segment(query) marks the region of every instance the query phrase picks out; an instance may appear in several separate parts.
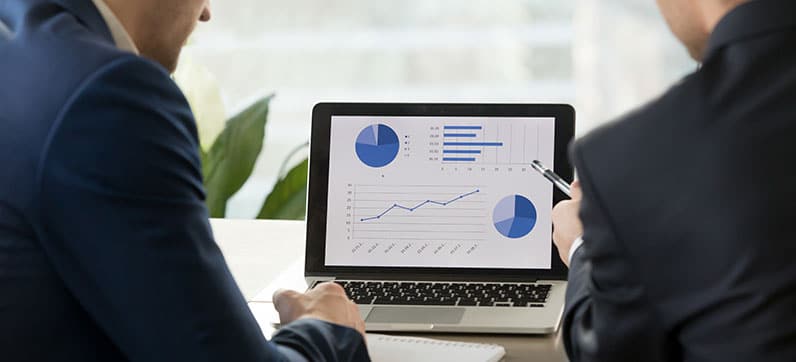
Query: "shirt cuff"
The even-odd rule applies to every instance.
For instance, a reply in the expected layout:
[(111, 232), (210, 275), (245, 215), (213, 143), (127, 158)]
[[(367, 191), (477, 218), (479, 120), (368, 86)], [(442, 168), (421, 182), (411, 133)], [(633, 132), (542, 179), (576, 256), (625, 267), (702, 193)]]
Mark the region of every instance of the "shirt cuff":
[(568, 264), (572, 265), (571, 264), (573, 257), (577, 250), (582, 246), (583, 242), (583, 238), (579, 236), (573, 243), (570, 249), (568, 257)]

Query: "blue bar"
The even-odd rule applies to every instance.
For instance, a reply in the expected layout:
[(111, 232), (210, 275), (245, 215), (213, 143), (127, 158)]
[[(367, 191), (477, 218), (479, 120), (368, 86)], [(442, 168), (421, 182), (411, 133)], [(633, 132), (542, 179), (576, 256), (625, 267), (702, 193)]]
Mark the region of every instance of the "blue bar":
[(474, 133), (446, 133), (445, 132), (444, 137), (464, 137), (473, 138), (478, 136)]
[(500, 142), (445, 142), (444, 141), (443, 146), (468, 146), (481, 147), (479, 146), (488, 147), (502, 147), (504, 143)]
[(446, 130), (481, 130), (482, 128), (482, 126), (444, 126), (443, 128)]
[(443, 158), (443, 160), (444, 162), (449, 161), (457, 161), (472, 162), (476, 161), (476, 158), (464, 158), (454, 157), (450, 157), (448, 158)]
[(480, 150), (443, 150), (443, 153), (446, 154), (480, 154), (483, 152)]

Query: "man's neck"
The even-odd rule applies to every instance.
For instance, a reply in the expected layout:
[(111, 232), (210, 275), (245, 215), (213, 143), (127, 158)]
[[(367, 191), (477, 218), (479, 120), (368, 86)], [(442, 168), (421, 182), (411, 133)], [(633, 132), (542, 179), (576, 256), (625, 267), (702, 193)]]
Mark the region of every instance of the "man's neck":
[(138, 49), (130, 34), (129, 29), (126, 28), (122, 20), (117, 15), (117, 11), (114, 11), (105, 0), (93, 0), (94, 3), (107, 25), (111, 33), (115, 43), (119, 49), (137, 54), (139, 54)]

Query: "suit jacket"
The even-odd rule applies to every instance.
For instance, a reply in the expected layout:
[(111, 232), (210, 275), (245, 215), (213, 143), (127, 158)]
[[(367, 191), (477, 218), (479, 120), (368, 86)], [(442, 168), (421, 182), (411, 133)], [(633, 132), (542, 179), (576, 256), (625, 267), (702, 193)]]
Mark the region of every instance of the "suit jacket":
[(362, 336), (352, 329), (315, 320), (302, 320), (285, 327), (267, 343), (234, 281), (213, 238), (208, 222), (195, 122), (185, 98), (162, 66), (116, 48), (108, 29), (91, 0), (1, 0), (0, 20), (8, 30), (0, 34), (0, 285), (0, 357), (3, 361), (186, 361), (357, 360), (368, 359)]
[(755, 0), (738, 7), (723, 18), (711, 36), (703, 66), (656, 101), (620, 120), (596, 131), (575, 143), (570, 154), (579, 172), (584, 193), (581, 209), (585, 243), (575, 254), (571, 264), (563, 336), (569, 356), (574, 361), (796, 361), (796, 242), (794, 238), (796, 191), (796, 9), (793, 0)]

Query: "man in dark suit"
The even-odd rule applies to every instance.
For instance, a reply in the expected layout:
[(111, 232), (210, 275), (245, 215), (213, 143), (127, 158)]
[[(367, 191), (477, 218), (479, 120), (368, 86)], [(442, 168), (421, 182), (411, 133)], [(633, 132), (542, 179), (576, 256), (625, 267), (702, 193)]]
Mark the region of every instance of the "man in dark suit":
[(240, 293), (211, 234), (204, 199), (196, 125), (186, 100), (168, 75), (174, 68), (182, 45), (198, 21), (210, 19), (208, 0), (1, 0), (0, 5), (0, 361), (196, 361), (367, 360), (363, 323), (355, 306), (338, 286), (329, 283), (305, 295), (293, 292), (277, 294), (275, 303), (286, 326), (267, 343)]
[[(703, 66), (651, 104), (578, 140), (570, 150), (580, 178), (573, 201), (559, 203), (554, 212), (554, 239), (570, 269), (563, 337), (571, 361), (796, 361), (796, 244), (794, 238), (796, 190), (796, 0), (658, 0), (671, 29)], [(571, 244), (582, 235), (581, 246)]]

